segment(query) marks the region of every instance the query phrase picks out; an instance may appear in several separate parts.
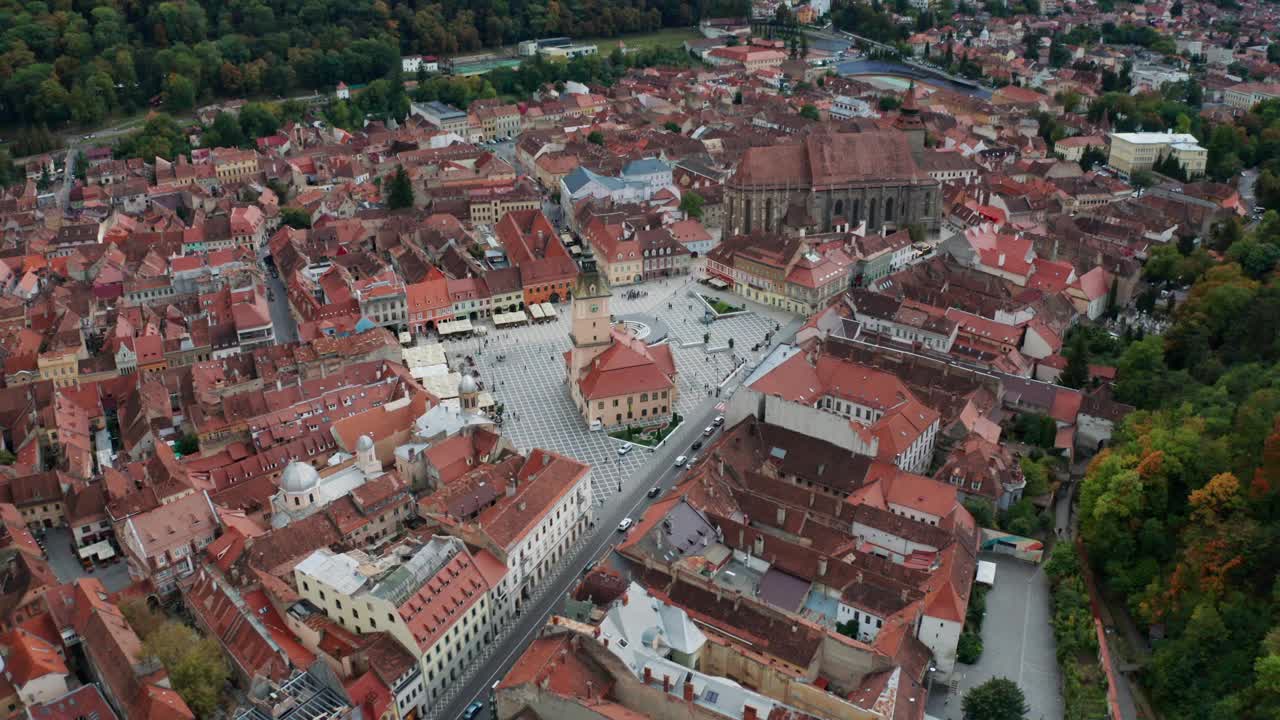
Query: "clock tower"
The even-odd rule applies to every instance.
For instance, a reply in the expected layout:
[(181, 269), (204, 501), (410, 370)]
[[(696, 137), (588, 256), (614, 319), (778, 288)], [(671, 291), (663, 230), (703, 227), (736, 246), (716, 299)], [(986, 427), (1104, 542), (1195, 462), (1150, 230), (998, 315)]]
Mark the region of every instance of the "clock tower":
[(583, 271), (578, 277), (573, 293), (571, 313), (572, 319), (571, 338), (573, 347), (569, 354), (568, 380), (575, 388), (583, 370), (588, 367), (595, 358), (610, 347), (612, 340), (612, 320), (609, 308), (611, 292), (604, 275), (597, 270), (593, 260), (584, 260)]

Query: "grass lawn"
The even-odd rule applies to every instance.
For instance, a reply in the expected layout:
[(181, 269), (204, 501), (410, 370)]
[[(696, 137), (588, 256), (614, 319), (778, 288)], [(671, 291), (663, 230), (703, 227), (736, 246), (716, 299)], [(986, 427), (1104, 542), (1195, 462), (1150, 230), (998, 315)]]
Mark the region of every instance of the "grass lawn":
[(604, 55), (611, 53), (621, 40), (628, 49), (641, 49), (651, 47), (678, 47), (688, 40), (702, 37), (695, 26), (686, 28), (668, 28), (650, 33), (635, 34), (606, 38), (593, 38), (574, 41), (583, 44), (597, 44), (599, 54)]
[(734, 306), (720, 299), (710, 296), (702, 295), (701, 297), (719, 314), (724, 314), (738, 312), (744, 310), (744, 306)]
[(676, 412), (669, 422), (660, 426), (636, 427), (628, 427), (621, 430), (609, 433), (611, 437), (647, 447), (654, 447), (664, 439), (680, 425), (683, 418)]

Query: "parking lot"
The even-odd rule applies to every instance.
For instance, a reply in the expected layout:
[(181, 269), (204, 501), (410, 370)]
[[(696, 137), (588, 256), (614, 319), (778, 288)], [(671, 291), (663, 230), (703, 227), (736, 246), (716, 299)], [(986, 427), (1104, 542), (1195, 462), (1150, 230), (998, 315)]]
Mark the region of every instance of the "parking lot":
[[(650, 458), (651, 451), (638, 445), (624, 457), (616, 452), (623, 443), (600, 431), (590, 432), (570, 399), (562, 354), (571, 348), (567, 304), (557, 307), (559, 316), (555, 321), (490, 332), (486, 337), (444, 343), (452, 366), (456, 367), (463, 356), (473, 355), (480, 378), (505, 410), (503, 431), (522, 452), (540, 446), (591, 464), (596, 502), (603, 503), (625, 486), (632, 474)], [(667, 327), (678, 373), (679, 396), (675, 409), (683, 416), (694, 416), (699, 405), (716, 400), (718, 390), (722, 399), (746, 375), (746, 369), (734, 371), (739, 363), (751, 365), (763, 351), (752, 353), (749, 346), (763, 339), (765, 332), (794, 319), (762, 309), (703, 325), (701, 304), (686, 295), (690, 287), (711, 295), (710, 290), (683, 277), (631, 287), (649, 293), (644, 297), (625, 298), (626, 288), (615, 288), (611, 308), (615, 317), (643, 313), (661, 316)], [(731, 338), (735, 339), (734, 351), (707, 353), (707, 348), (722, 348)], [(712, 336), (709, 345), (702, 345), (704, 331)], [(741, 298), (725, 296), (728, 301), (741, 304)]]
[(1054, 720), (1063, 717), (1064, 707), (1060, 689), (1061, 683), (1052, 628), (1048, 579), (1039, 566), (1002, 555), (984, 554), (981, 559), (997, 563), (996, 583), (986, 597), (986, 616), (982, 627), (983, 653), (975, 665), (957, 664), (953, 679), (959, 688), (949, 693), (946, 682), (934, 681), (927, 709), (930, 715), (948, 720), (962, 720), (962, 698), (968, 690), (994, 677), (1004, 677), (1014, 680), (1024, 692), (1030, 709), (1026, 717), (1032, 720)]

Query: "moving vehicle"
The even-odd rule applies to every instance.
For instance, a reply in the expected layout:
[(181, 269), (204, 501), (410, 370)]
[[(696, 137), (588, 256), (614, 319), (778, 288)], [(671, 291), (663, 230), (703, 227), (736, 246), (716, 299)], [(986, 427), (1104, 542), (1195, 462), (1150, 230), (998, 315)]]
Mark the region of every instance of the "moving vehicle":
[(688, 460), (687, 456), (683, 455), (679, 455), (675, 460), (674, 465), (676, 467), (683, 467)]
[(690, 449), (695, 451), (700, 449), (703, 445), (703, 442), (700, 440), (696, 440), (698, 441), (693, 442)]
[(651, 487), (647, 493), (648, 498), (654, 498), (662, 493), (662, 489), (661, 485), (656, 485)]
[(484, 708), (484, 703), (480, 701), (473, 701), (464, 711), (463, 716), (464, 720), (475, 720)]
[(716, 416), (713, 422), (713, 426), (719, 427), (723, 425), (725, 421), (724, 416)]
[(627, 532), (633, 524), (633, 520), (629, 517), (623, 519), (618, 526), (618, 532)]
[(703, 431), (703, 435), (708, 437), (712, 435), (715, 431), (716, 426), (712, 425), (708, 425)]

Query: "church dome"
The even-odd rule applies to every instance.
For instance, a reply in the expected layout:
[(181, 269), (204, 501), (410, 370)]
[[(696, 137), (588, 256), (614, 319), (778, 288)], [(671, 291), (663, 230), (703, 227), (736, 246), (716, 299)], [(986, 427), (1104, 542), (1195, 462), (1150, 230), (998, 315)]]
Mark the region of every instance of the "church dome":
[(356, 449), (359, 451), (364, 452), (373, 448), (373, 440), (367, 435), (361, 435), (358, 440)]
[(319, 484), (320, 478), (318, 473), (311, 465), (293, 460), (286, 466), (281, 479), (281, 488), (287, 493), (303, 493), (312, 490)]
[(469, 373), (463, 375), (459, 383), (458, 390), (459, 395), (465, 395), (478, 393), (479, 389), (478, 385), (474, 377)]

